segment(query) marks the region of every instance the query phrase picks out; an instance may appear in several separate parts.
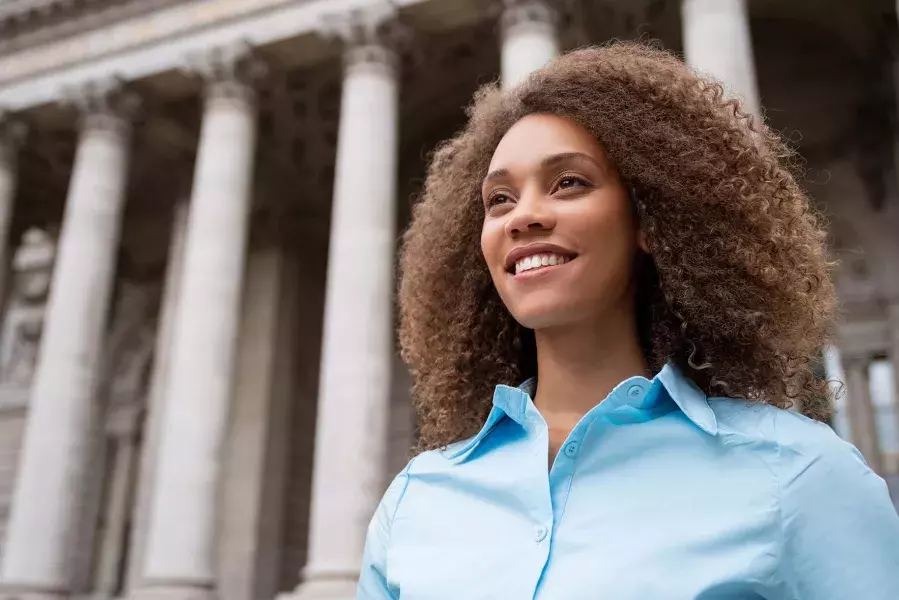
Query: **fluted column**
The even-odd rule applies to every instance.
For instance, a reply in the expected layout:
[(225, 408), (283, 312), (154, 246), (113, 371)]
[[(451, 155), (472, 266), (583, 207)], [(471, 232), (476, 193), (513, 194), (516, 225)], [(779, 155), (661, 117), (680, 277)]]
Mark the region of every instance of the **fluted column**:
[(257, 73), (258, 65), (244, 48), (226, 48), (204, 56), (195, 65), (208, 81), (185, 240), (184, 263), (175, 315), (158, 459), (152, 495), (142, 575), (136, 597), (192, 600), (217, 597), (215, 573), (216, 509), (222, 445), (231, 395), (243, 280), (256, 140), (256, 102), (251, 80)]
[(874, 472), (882, 473), (882, 459), (877, 430), (875, 408), (870, 397), (868, 368), (870, 362), (866, 356), (851, 356), (843, 359), (847, 391), (847, 406), (853, 443), (859, 450), (865, 458), (868, 464)]
[(326, 290), (323, 343), (316, 430), (310, 532), (309, 558), (299, 596), (311, 599), (328, 598), (345, 599), (354, 598), (367, 524), (384, 489), (390, 376), (392, 361), (392, 306), (398, 137), (398, 83), (397, 58), (381, 34), (390, 18), (389, 12), (357, 14), (340, 29), (347, 44), (341, 105)]
[(686, 61), (698, 71), (712, 76), (724, 83), (728, 93), (742, 99), (744, 110), (756, 116), (760, 115), (758, 90), (748, 11), (747, 0), (682, 0), (683, 43)]
[(53, 273), (44, 331), (36, 368), (0, 578), (3, 590), (19, 600), (69, 597), (83, 480), (91, 446), (98, 367), (113, 281), (123, 212), (131, 131), (129, 117), (135, 108), (136, 99), (112, 82), (90, 86), (76, 97), (84, 113), (59, 242), (58, 256)]
[(550, 0), (504, 0), (505, 7), (501, 19), (501, 80), (505, 88), (513, 87), (524, 80), (529, 74), (543, 66), (559, 54), (558, 25), (559, 20), (557, 10)]
[(13, 213), (13, 208), (17, 186), (18, 149), (25, 136), (25, 126), (19, 121), (7, 116), (0, 109), (0, 306), (2, 306), (5, 293), (6, 274), (8, 269), (10, 240), (9, 236)]

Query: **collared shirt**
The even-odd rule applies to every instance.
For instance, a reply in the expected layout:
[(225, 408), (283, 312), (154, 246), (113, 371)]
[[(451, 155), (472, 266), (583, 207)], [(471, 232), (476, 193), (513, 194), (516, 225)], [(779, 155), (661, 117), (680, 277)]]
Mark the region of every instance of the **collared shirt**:
[(890, 501), (884, 481), (867, 467), (858, 451), (821, 424), (789, 411), (733, 399), (709, 398), (676, 368), (668, 364), (653, 380), (635, 376), (621, 383), (578, 422), (547, 470), (548, 428), (532, 401), (535, 382), (496, 388), (493, 407), (481, 431), (474, 438), (416, 456), (391, 483), (369, 526), (357, 599), (448, 600), (712, 599), (899, 600), (899, 519)]

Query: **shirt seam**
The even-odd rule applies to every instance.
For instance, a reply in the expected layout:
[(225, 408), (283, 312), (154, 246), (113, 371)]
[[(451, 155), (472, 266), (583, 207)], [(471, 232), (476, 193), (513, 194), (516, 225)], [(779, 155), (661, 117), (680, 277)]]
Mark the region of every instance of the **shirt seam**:
[[(775, 444), (777, 461), (776, 468), (771, 469), (775, 482), (775, 488), (777, 492), (777, 497), (778, 529), (779, 537), (776, 548), (777, 554), (775, 558), (776, 569), (775, 570), (777, 577), (784, 588), (783, 596), (784, 600), (788, 600), (792, 597), (787, 580), (784, 576), (783, 571), (783, 559), (786, 555), (785, 551), (785, 524), (783, 506), (784, 491), (782, 487), (782, 483), (779, 470), (782, 468), (783, 457), (782, 444), (777, 442), (776, 435), (772, 437)], [(776, 415), (772, 424), (776, 430)]]
[[(775, 550), (776, 554), (774, 558), (776, 566), (773, 570), (775, 581), (783, 586), (782, 600), (794, 600), (787, 578), (783, 574), (783, 562), (782, 558), (787, 556), (785, 549), (786, 529), (784, 516), (783, 503), (784, 492), (782, 484), (782, 479), (779, 471), (782, 466), (783, 456), (783, 446), (773, 435), (770, 440), (774, 444), (776, 464), (771, 464), (760, 452), (758, 456), (759, 460), (766, 465), (774, 480), (776, 493), (777, 527), (778, 538), (776, 542)], [(726, 435), (745, 435), (732, 431), (726, 431), (720, 428), (719, 433)], [(768, 440), (763, 434), (762, 439)], [(776, 422), (771, 425), (776, 428)]]
[(394, 523), (397, 514), (401, 504), (405, 497), (408, 487), (410, 481), (409, 472), (413, 463), (420, 455), (412, 458), (406, 466), (397, 477), (404, 477), (403, 487), (388, 521), (389, 525), (386, 538), (384, 542), (384, 573), (385, 581), (390, 582), (389, 573), (390, 545), (392, 540)]
[(394, 520), (407, 491), (409, 483), (409, 472), (413, 463), (419, 457), (417, 456), (411, 459), (407, 465), (399, 475), (405, 479), (403, 486), (398, 499), (390, 517), (389, 523), (390, 525), (390, 536), (392, 536), (392, 531)]

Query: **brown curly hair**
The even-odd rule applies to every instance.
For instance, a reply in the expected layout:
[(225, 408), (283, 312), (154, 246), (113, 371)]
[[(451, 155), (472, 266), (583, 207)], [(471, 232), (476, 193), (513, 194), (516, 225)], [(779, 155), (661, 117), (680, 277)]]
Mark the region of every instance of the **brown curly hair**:
[(537, 373), (534, 334), (517, 323), (501, 302), (479, 249), (483, 214), (480, 185), (497, 144), (509, 128), (523, 116), (536, 113), (562, 115), (580, 124), (602, 144), (633, 196), (634, 207), (651, 252), (637, 282), (638, 331), (648, 363), (654, 371), (672, 360), (709, 395), (737, 397), (788, 408), (796, 401), (807, 416), (823, 421), (831, 416), (831, 394), (826, 383), (812, 372), (830, 335), (836, 304), (826, 253), (824, 223), (790, 172), (793, 154), (778, 137), (741, 110), (739, 102), (725, 97), (721, 84), (698, 77), (674, 55), (641, 43), (618, 43), (571, 52), (560, 57), (509, 92), (490, 85), (477, 92), (465, 129), (434, 151), (421, 199), (403, 240), (399, 289), (401, 354), (411, 368), (419, 431), (418, 451), (441, 447), (476, 433), (492, 406), (492, 390), (497, 383), (516, 384)]

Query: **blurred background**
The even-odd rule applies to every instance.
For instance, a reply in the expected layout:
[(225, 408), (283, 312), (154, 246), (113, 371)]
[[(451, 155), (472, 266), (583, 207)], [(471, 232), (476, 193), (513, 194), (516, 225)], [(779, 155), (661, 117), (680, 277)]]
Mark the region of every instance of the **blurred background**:
[(395, 350), (394, 272), (396, 244), (422, 182), (428, 153), (464, 123), (464, 110), (478, 86), (497, 80), (512, 86), (560, 51), (614, 39), (655, 39), (713, 77), (795, 144), (805, 167), (804, 187), (827, 215), (843, 316), (835, 346), (823, 357), (821, 374), (845, 384), (833, 425), (890, 484), (899, 503), (899, 152), (899, 24), (894, 0), (11, 0), (0, 0), (0, 295), (0, 598), (212, 598), (235, 600), (332, 597), (356, 576), (367, 522), (389, 478), (404, 466), (416, 434), (409, 402), (409, 377)]

